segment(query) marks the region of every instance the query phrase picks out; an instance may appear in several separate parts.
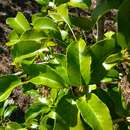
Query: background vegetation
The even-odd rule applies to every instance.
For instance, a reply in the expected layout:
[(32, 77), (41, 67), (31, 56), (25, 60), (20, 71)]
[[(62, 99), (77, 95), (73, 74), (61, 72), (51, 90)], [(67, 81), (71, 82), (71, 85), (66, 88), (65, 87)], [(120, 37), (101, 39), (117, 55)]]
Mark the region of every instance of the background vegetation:
[(129, 36), (130, 32), (130, 26), (129, 22), (130, 18), (130, 0), (57, 0), (15, 1), (8, 0), (0, 2), (1, 9), (0, 36), (1, 41), (0, 50), (0, 104), (0, 130), (82, 130), (129, 130), (130, 114), (129, 108), (130, 96), (129, 70), (130, 66), (129, 62), (130, 60), (129, 54), (130, 40)]

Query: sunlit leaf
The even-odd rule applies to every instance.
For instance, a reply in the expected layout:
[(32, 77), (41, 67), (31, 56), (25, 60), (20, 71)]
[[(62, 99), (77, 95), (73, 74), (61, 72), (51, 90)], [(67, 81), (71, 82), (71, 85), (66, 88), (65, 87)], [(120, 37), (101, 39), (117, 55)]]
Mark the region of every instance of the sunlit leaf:
[(30, 75), (31, 77), (30, 81), (29, 79), (30, 82), (35, 84), (38, 85), (45, 85), (51, 88), (60, 88), (65, 87), (64, 82), (64, 80), (50, 67), (44, 64), (33, 64), (31, 65), (23, 65), (23, 67), (26, 73)]
[(21, 34), (26, 31), (30, 29), (31, 28), (27, 20), (23, 14), (24, 13), (18, 12), (16, 18), (8, 18), (6, 21), (6, 23), (18, 33)]
[(49, 30), (58, 31), (58, 27), (57, 26), (54, 22), (53, 20), (48, 17), (40, 17), (42, 18), (37, 18), (34, 23), (34, 29), (39, 30), (47, 30), (45, 29)]
[(67, 70), (70, 83), (72, 85), (78, 86), (82, 84), (82, 77), (87, 85), (88, 84), (90, 80), (90, 70), (91, 60), (91, 56), (89, 54), (85, 54), (86, 44), (82, 39), (80, 40), (79, 41), (75, 43), (71, 43), (68, 48), (67, 53)]
[(88, 100), (87, 98), (86, 100), (85, 96), (80, 98), (80, 99), (77, 100), (77, 104), (79, 111), (80, 111), (83, 118), (85, 122), (89, 124), (93, 129), (94, 130), (113, 130), (113, 127), (111, 118), (109, 110), (107, 107), (96, 95), (92, 94), (91, 94)]

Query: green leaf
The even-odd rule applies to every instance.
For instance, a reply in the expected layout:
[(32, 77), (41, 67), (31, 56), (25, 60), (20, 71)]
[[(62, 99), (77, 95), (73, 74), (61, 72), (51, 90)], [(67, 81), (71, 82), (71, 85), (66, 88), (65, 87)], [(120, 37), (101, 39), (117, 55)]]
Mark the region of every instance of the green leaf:
[(93, 19), (97, 19), (103, 15), (107, 12), (112, 9), (118, 9), (121, 4), (124, 0), (102, 0), (98, 2), (97, 1), (97, 6), (96, 7), (92, 13), (92, 15)]
[(96, 93), (96, 97), (97, 95), (99, 99), (105, 104), (106, 104), (109, 110), (112, 117), (112, 119), (118, 118), (118, 116), (116, 114), (115, 107), (114, 103), (112, 99), (109, 95), (107, 91), (107, 90), (100, 89), (96, 89), (92, 91), (95, 95)]
[(91, 79), (93, 80), (90, 80), (94, 83), (97, 83), (98, 82), (105, 76), (106, 72), (106, 71), (102, 64), (107, 57), (114, 53), (118, 51), (119, 48), (116, 43), (114, 39), (107, 39), (100, 41), (90, 47), (89, 52), (92, 57), (92, 70)]
[(16, 110), (17, 107), (15, 106), (11, 106), (7, 107), (7, 108), (4, 112), (4, 116), (3, 114), (4, 118), (5, 118), (9, 117), (12, 113), (15, 109)]
[(55, 58), (49, 61), (49, 65), (54, 68), (57, 73), (63, 78), (66, 84), (70, 83), (69, 82), (67, 73), (66, 64), (66, 56), (62, 54), (55, 54), (54, 56)]
[(38, 85), (45, 85), (52, 88), (61, 88), (65, 87), (64, 82), (64, 80), (50, 67), (44, 64), (37, 64), (25, 65), (24, 63), (23, 67), (24, 71), (31, 76), (31, 79), (29, 80), (30, 82), (35, 84)]
[(70, 98), (67, 98), (67, 96), (64, 96), (59, 102), (56, 108), (57, 117), (55, 123), (54, 130), (86, 130), (80, 116), (80, 112), (79, 114), (77, 107), (75, 106), (77, 105), (73, 103), (75, 102)]
[[(47, 36), (44, 32), (35, 30), (29, 30), (27, 31), (21, 35), (20, 39), (21, 41), (24, 40), (28, 40), (35, 41), (39, 42), (44, 39), (47, 39)], [(49, 38), (49, 37), (48, 36), (48, 38)]]
[(64, 22), (70, 25), (70, 22), (68, 12), (68, 5), (67, 4), (63, 4), (57, 7), (57, 12), (63, 20), (64, 21), (66, 21)]
[(70, 0), (70, 2), (68, 2), (69, 5), (75, 7), (77, 7), (83, 9), (87, 9), (89, 5), (90, 7), (91, 3), (91, 0)]
[(8, 36), (8, 38), (12, 41), (20, 39), (19, 38), (19, 37), (16, 31), (14, 29)]
[(14, 30), (8, 35), (8, 39), (11, 40), (5, 44), (8, 46), (10, 46), (15, 44), (19, 39), (19, 37), (16, 31)]
[(71, 27), (71, 24), (70, 19), (68, 13), (68, 5), (67, 4), (63, 4), (57, 7), (57, 13), (63, 20), (68, 26), (73, 35), (73, 36), (75, 39), (76, 41), (76, 37)]
[(17, 58), (19, 58), (21, 56), (32, 53), (32, 52), (36, 51), (41, 48), (41, 44), (40, 43), (35, 41), (28, 40), (26, 41), (22, 41), (16, 42), (18, 43), (14, 45), (11, 51), (13, 52), (11, 52), (14, 59)]
[(113, 130), (113, 127), (111, 118), (109, 110), (107, 107), (96, 95), (92, 94), (91, 94), (89, 98), (90, 99), (86, 99), (86, 97), (85, 96), (80, 98), (81, 99), (77, 100), (77, 106), (85, 122), (89, 124), (93, 129), (94, 130)]
[(54, 24), (54, 22), (51, 18), (47, 17), (40, 17), (42, 18), (37, 18), (34, 23), (33, 27), (35, 28), (33, 29), (40, 30), (48, 30), (59, 31), (57, 26), (55, 22)]
[(94, 20), (90, 17), (91, 18), (86, 17), (83, 17), (70, 15), (70, 20), (73, 25), (77, 26), (86, 31), (90, 31), (95, 23), (95, 21), (92, 21)]
[(101, 41), (100, 41), (91, 46), (90, 50), (95, 61), (98, 62), (96, 61), (101, 62), (103, 62), (107, 57), (108, 56), (112, 54), (113, 53), (118, 50), (118, 46), (116, 44), (115, 39), (106, 39)]
[(70, 2), (79, 3), (84, 3), (89, 6), (91, 5), (91, 0), (70, 0)]
[(35, 103), (31, 105), (27, 110), (25, 114), (25, 118), (26, 122), (27, 122), (32, 119), (34, 119), (39, 115), (45, 113), (47, 113), (49, 110), (50, 109), (47, 104), (39, 103)]
[(42, 130), (53, 130), (51, 129), (55, 130), (52, 128), (54, 127), (54, 123), (51, 122), (54, 122), (55, 116), (55, 112), (52, 111), (50, 112), (43, 117), (40, 121), (39, 129)]
[(50, 2), (47, 0), (35, 0), (36, 2), (42, 5), (46, 5)]
[(116, 114), (121, 117), (125, 115), (125, 113), (126, 113), (124, 108), (123, 107), (122, 98), (121, 100), (122, 96), (118, 87), (119, 86), (111, 88), (108, 89), (108, 93), (111, 99), (114, 103), (115, 108), (114, 106)]
[(23, 14), (24, 13), (18, 12), (16, 18), (8, 18), (6, 21), (6, 23), (18, 33), (21, 34), (26, 31), (30, 29), (31, 28), (27, 20)]
[(57, 5), (61, 5), (61, 4), (69, 2), (71, 0), (55, 0), (55, 4)]
[[(129, 0), (125, 0), (121, 6), (120, 6), (118, 14), (118, 29), (121, 36), (125, 38), (122, 38), (125, 40), (129, 47), (130, 47), (130, 39), (129, 35), (130, 31), (130, 22), (129, 24), (130, 18), (130, 10), (129, 9), (130, 5), (130, 1)], [(123, 26), (126, 25), (128, 26)]]
[[(120, 33), (121, 31), (117, 33), (116, 38), (117, 38), (117, 43), (122, 49), (128, 48), (128, 45), (125, 36), (122, 33)], [(120, 28), (120, 27), (119, 27)], [(120, 30), (120, 29), (119, 30)]]
[(88, 84), (90, 80), (90, 72), (91, 58), (89, 54), (85, 54), (86, 47), (86, 43), (82, 39), (80, 40), (79, 41), (75, 43), (71, 43), (68, 47), (67, 52), (67, 69), (69, 80), (71, 85), (77, 86), (81, 85), (82, 79), (83, 78), (86, 84)]
[(31, 30), (27, 30), (27, 31), (23, 33), (20, 37), (21, 38), (14, 36), (16, 35), (14, 31), (14, 34), (13, 32), (11, 33), (9, 38), (12, 39), (10, 41), (6, 43), (6, 45), (11, 46), (17, 44), (19, 44), (19, 42), (24, 42), (28, 41), (26, 42), (31, 41), (40, 42), (44, 39), (49, 39), (50, 37), (42, 31)]
[(8, 76), (4, 76), (0, 77), (0, 102), (1, 102), (7, 99), (11, 93), (14, 88), (19, 86), (20, 84), (21, 86), (21, 81), (20, 80), (17, 76), (11, 75), (6, 75)]
[(21, 128), (23, 127), (19, 124), (15, 122), (9, 122), (6, 127), (5, 130), (25, 130), (27, 130), (23, 128), (23, 129)]
[(105, 62), (106, 64), (117, 63), (121, 62), (123, 60), (123, 56), (122, 53), (118, 52), (120, 53), (117, 53), (113, 54), (106, 58)]

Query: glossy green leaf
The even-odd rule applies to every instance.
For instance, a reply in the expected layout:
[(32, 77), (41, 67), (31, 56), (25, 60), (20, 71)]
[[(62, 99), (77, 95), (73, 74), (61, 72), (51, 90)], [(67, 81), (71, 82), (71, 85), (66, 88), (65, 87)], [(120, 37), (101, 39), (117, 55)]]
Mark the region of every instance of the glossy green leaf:
[(106, 104), (109, 110), (112, 117), (112, 119), (117, 118), (119, 117), (116, 115), (115, 106), (113, 101), (106, 90), (100, 89), (96, 89), (92, 91), (95, 95), (96, 93), (96, 97), (97, 95), (99, 99), (105, 104)]
[[(130, 23), (129, 25), (130, 17), (130, 10), (129, 9), (130, 5), (130, 1), (129, 0), (125, 0), (121, 6), (120, 6), (118, 14), (118, 26), (119, 32), (122, 37), (124, 37), (125, 40), (129, 47), (130, 47), (130, 39), (129, 35), (130, 31), (129, 32), (130, 28)], [(128, 26), (123, 26), (126, 25)]]
[(94, 130), (113, 130), (113, 127), (111, 118), (109, 110), (107, 107), (96, 95), (92, 94), (91, 94), (89, 98), (90, 99), (86, 99), (86, 97), (85, 96), (80, 98), (81, 99), (77, 100), (77, 106), (85, 122), (89, 124), (93, 129)]
[(36, 2), (42, 5), (47, 5), (49, 1), (47, 0), (35, 0)]
[(33, 29), (40, 30), (48, 30), (59, 31), (57, 26), (55, 22), (54, 24), (54, 22), (51, 18), (47, 17), (40, 17), (42, 18), (37, 18), (34, 23), (33, 27), (35, 28)]
[(75, 43), (71, 43), (68, 48), (67, 51), (67, 70), (70, 83), (72, 85), (78, 86), (82, 84), (82, 77), (87, 85), (88, 84), (90, 80), (90, 71), (91, 67), (90, 69), (91, 63), (91, 56), (89, 54), (85, 54), (86, 44), (84, 41), (85, 40), (80, 39), (82, 40), (79, 40), (79, 41)]
[(11, 75), (6, 75), (8, 76), (4, 76), (0, 77), (0, 102), (1, 102), (7, 99), (11, 93), (14, 88), (19, 86), (20, 84), (21, 86), (21, 81), (20, 80), (17, 76)]
[(23, 65), (23, 70), (24, 68), (25, 72), (31, 76), (31, 79), (29, 80), (30, 82), (35, 84), (38, 85), (45, 85), (52, 88), (60, 88), (65, 87), (64, 82), (64, 80), (50, 67), (44, 64), (33, 64), (31, 65)]
[(63, 20), (64, 21), (69, 25), (70, 25), (70, 22), (68, 12), (68, 5), (67, 4), (63, 4), (57, 7), (57, 12), (59, 15)]
[(26, 31), (30, 29), (31, 28), (27, 20), (23, 14), (24, 13), (18, 12), (16, 18), (8, 18), (6, 21), (6, 23), (18, 33), (21, 34)]

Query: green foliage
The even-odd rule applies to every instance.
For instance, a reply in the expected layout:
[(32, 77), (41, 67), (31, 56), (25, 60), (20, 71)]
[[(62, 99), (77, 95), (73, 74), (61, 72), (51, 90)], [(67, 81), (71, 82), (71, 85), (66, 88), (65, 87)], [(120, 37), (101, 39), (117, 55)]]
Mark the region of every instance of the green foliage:
[[(5, 44), (10, 47), (13, 64), (18, 72), (18, 73), (7, 75), (1, 75), (0, 80), (0, 130), (26, 130), (30, 129), (49, 130), (99, 130), (128, 129), (130, 125), (126, 122), (129, 121), (129, 105), (124, 100), (124, 96), (118, 84), (120, 81), (119, 73), (124, 74), (118, 67), (121, 62), (127, 63), (129, 68), (129, 44), (130, 40), (129, 35), (130, 26), (129, 22), (130, 16), (130, 4), (129, 0), (111, 0), (97, 1), (97, 5), (96, 8), (92, 9), (91, 4), (91, 0), (36, 0), (36, 2), (42, 6), (41, 12), (33, 15), (31, 24), (28, 22), (24, 15), (20, 12), (18, 12), (15, 18), (7, 18), (6, 23), (12, 28), (12, 32), (8, 35), (9, 41)], [(96, 29), (95, 27), (99, 20), (100, 19), (104, 18), (105, 14), (112, 9), (118, 9), (118, 16), (115, 20), (118, 24), (118, 31), (114, 32), (107, 32), (99, 42), (95, 37), (94, 43), (87, 41), (85, 35), (86, 35)], [(16, 117), (17, 113), (23, 114), (18, 116), (23, 118), (21, 120)], [(74, 10), (79, 11), (80, 14), (73, 12)], [(125, 88), (128, 84), (124, 80)], [(81, 12), (86, 13), (88, 10), (88, 14), (82, 14)], [(129, 92), (127, 89), (124, 93)], [(21, 88), (21, 91), (16, 89)], [(127, 72), (127, 73), (129, 77), (129, 72)], [(105, 83), (105, 89), (103, 86)]]
[(16, 18), (8, 18), (6, 22), (9, 26), (13, 28), (18, 34), (21, 34), (26, 31), (30, 29), (31, 28), (27, 20), (24, 15), (20, 12), (18, 12)]
[[(91, 93), (90, 97), (87, 97), (91, 99), (87, 99), (84, 97), (79, 98), (78, 102), (77, 100), (77, 105), (82, 116), (86, 123), (87, 123), (93, 128), (91, 129), (98, 130), (104, 130), (106, 129), (111, 130), (113, 129), (112, 122), (109, 111), (106, 105), (102, 103), (102, 101), (98, 99), (98, 97), (96, 95), (92, 94)], [(101, 116), (102, 115), (104, 116)]]

